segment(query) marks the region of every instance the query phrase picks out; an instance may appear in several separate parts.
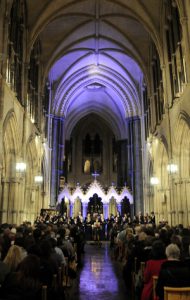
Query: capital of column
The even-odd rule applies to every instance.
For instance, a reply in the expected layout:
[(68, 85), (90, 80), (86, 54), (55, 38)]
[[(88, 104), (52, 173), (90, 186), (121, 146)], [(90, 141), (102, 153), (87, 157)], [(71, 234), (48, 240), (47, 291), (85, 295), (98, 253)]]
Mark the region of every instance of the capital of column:
[(65, 121), (65, 117), (63, 116), (58, 116), (51, 114), (49, 114), (50, 117), (55, 120), (63, 122)]
[(176, 214), (176, 211), (174, 210), (172, 210), (167, 213), (171, 214)]
[(10, 183), (10, 178), (4, 177), (2, 177), (1, 182), (4, 183)]
[(3, 209), (0, 209), (0, 213), (2, 214), (3, 213), (7, 213), (7, 210)]
[(5, 177), (4, 176), (1, 180), (2, 183), (20, 183), (22, 180), (22, 178), (14, 177), (9, 178)]
[(187, 24), (188, 20), (187, 16), (183, 16), (180, 18), (180, 22), (183, 26)]

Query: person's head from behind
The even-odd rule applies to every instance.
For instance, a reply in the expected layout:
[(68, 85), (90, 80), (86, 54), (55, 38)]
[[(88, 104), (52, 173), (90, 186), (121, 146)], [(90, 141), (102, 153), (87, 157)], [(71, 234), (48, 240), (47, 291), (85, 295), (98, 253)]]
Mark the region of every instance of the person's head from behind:
[(21, 248), (20, 247), (16, 245), (12, 245), (9, 249), (5, 258), (4, 259), (4, 263), (8, 265), (11, 271), (16, 271), (18, 265), (21, 261), (23, 257), (22, 254)]
[[(17, 282), (18, 287), (23, 291), (28, 292), (30, 296), (31, 297), (31, 293), (33, 293), (33, 297), (31, 298), (29, 299), (35, 299), (35, 293), (41, 291), (40, 272), (40, 258), (35, 255), (29, 254), (21, 261), (21, 262), (18, 267), (18, 271), (16, 272)], [(27, 295), (24, 296), (26, 296), (25, 298), (27, 299)]]
[(157, 260), (161, 259), (164, 259), (166, 257), (165, 252), (165, 247), (164, 243), (160, 240), (157, 240), (153, 242), (152, 247), (151, 254), (153, 259)]
[(170, 244), (166, 247), (166, 255), (168, 260), (179, 260), (180, 256), (180, 251), (179, 247), (175, 244), (172, 243)]
[(23, 276), (28, 277), (34, 278), (34, 279), (38, 277), (39, 276), (40, 268), (40, 258), (35, 255), (31, 254), (29, 254), (20, 262), (18, 270), (20, 274), (21, 272)]

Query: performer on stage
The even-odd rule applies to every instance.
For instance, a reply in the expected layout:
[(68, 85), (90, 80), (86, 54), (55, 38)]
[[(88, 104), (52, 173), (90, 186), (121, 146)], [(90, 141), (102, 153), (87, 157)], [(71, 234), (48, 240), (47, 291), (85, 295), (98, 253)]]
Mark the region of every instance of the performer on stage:
[(83, 221), (83, 217), (80, 211), (78, 214), (77, 221), (77, 223), (81, 223), (82, 225)]
[(92, 226), (93, 235), (94, 241), (97, 241), (98, 245), (101, 245), (100, 240), (101, 225), (97, 216), (96, 220)]
[(100, 240), (105, 240), (106, 238), (106, 227), (107, 223), (105, 219), (104, 220), (104, 216), (102, 213), (100, 216), (100, 223), (101, 227), (100, 225), (101, 229), (100, 236)]
[(88, 240), (92, 240), (92, 222), (93, 224), (92, 219), (90, 213), (88, 213), (86, 218), (85, 219), (85, 230), (86, 238), (87, 242)]

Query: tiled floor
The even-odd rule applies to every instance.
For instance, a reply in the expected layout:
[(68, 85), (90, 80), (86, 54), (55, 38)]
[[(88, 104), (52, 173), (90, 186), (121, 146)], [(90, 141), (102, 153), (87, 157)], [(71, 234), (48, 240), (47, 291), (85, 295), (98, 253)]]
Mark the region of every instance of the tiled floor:
[(66, 298), (68, 300), (125, 300), (129, 300), (130, 298), (126, 290), (122, 277), (121, 265), (111, 260), (109, 247), (109, 243), (104, 242), (100, 248), (98, 245), (85, 245), (85, 253), (83, 259), (83, 265), (77, 279), (74, 281), (73, 286), (70, 290)]

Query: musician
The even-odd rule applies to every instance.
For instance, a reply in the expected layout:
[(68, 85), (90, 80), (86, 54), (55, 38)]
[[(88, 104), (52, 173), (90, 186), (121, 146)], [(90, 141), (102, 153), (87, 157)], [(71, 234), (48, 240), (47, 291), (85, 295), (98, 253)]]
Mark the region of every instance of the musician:
[(101, 226), (100, 225), (101, 229), (100, 236), (100, 240), (105, 240), (106, 236), (106, 225), (107, 223), (105, 219), (104, 220), (104, 215), (102, 214), (100, 214), (100, 219), (99, 219)]
[(125, 212), (122, 218), (122, 224), (125, 224), (127, 220), (127, 214)]
[(96, 240), (99, 246), (100, 244), (100, 238), (101, 228), (101, 224), (98, 217), (97, 217), (95, 222), (93, 223), (92, 228), (93, 236), (95, 242)]
[(155, 215), (153, 211), (152, 210), (150, 217), (150, 221), (149, 222), (154, 225), (155, 225), (156, 221), (155, 223)]
[(78, 213), (77, 222), (78, 224), (82, 224), (83, 222), (83, 217), (81, 213), (81, 212)]
[(86, 218), (85, 219), (85, 226), (86, 240), (92, 240), (92, 222), (93, 224), (92, 219), (90, 213), (88, 213)]
[(141, 210), (138, 215), (138, 223), (140, 224), (144, 224), (144, 215), (143, 217)]

